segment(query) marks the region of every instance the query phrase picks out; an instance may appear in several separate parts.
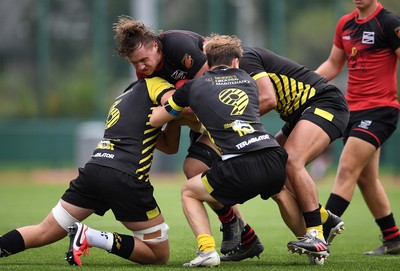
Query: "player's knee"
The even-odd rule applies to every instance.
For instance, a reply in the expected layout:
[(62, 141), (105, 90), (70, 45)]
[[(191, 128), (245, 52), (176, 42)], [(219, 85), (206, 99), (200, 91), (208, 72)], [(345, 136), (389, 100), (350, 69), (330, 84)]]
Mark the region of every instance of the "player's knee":
[(184, 197), (189, 197), (192, 193), (192, 191), (187, 181), (186, 183), (184, 183), (181, 187), (181, 195), (182, 199)]
[(62, 206), (60, 202), (58, 202), (58, 204), (52, 209), (52, 213), (55, 219), (60, 226), (66, 231), (68, 231), (68, 227), (72, 226), (75, 222), (79, 222), (79, 221), (69, 214)]
[(157, 225), (149, 228), (137, 231), (133, 231), (135, 237), (139, 239), (144, 242), (158, 242), (156, 243), (162, 242), (168, 240), (168, 238), (169, 226), (164, 222), (162, 223)]

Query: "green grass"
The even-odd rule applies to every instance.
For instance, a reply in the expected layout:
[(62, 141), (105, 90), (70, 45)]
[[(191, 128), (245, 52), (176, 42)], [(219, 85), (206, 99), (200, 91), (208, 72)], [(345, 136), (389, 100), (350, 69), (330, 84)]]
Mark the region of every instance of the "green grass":
[[(370, 257), (362, 255), (363, 252), (379, 246), (380, 242), (378, 238), (380, 232), (371, 215), (357, 190), (350, 206), (343, 217), (346, 229), (343, 234), (335, 239), (331, 248), (331, 255), (324, 266), (309, 266), (306, 255), (293, 254), (287, 251), (286, 246), (287, 242), (296, 239), (282, 221), (276, 203), (271, 200), (263, 201), (259, 198), (253, 199), (241, 206), (241, 210), (249, 224), (253, 227), (265, 246), (265, 251), (260, 255), (260, 259), (255, 258), (240, 262), (228, 263), (222, 262), (219, 270), (313, 270), (317, 269), (332, 270), (398, 270), (400, 262), (400, 256), (384, 256)], [(196, 241), (188, 226), (181, 209), (180, 196), (180, 186), (184, 180), (181, 175), (176, 176), (153, 176), (153, 182), (156, 188), (156, 196), (170, 229), (171, 258), (168, 264), (164, 266), (144, 266), (133, 263), (92, 247), (90, 256), (83, 259), (83, 270), (179, 270), (183, 263), (192, 259), (196, 249)], [(49, 212), (67, 187), (67, 183), (38, 184), (29, 180), (24, 181), (20, 179), (14, 183), (12, 179), (0, 178), (0, 234), (4, 234), (10, 230), (21, 226), (39, 223)], [(10, 257), (0, 259), (0, 270), (70, 270), (77, 267), (70, 267), (64, 259), (66, 250), (68, 246), (68, 239), (66, 238), (58, 242), (44, 247), (28, 250)], [(130, 233), (119, 222), (115, 221), (112, 213), (107, 213), (104, 217), (92, 216), (84, 222), (90, 226), (97, 229)], [(389, 178), (385, 183), (395, 217), (400, 223), (400, 182)], [(325, 203), (332, 183), (332, 177), (317, 183), (321, 203)], [(213, 213), (209, 212), (213, 232), (218, 246), (221, 240), (217, 218)]]

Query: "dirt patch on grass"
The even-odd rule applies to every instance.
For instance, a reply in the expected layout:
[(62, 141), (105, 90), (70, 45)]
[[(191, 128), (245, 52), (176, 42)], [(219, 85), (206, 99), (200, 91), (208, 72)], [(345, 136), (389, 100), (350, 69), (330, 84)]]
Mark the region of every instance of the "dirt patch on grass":
[[(0, 170), (0, 183), (28, 183), (51, 184), (59, 184), (63, 183), (68, 184), (72, 180), (76, 178), (78, 174), (77, 168), (65, 169), (55, 169), (37, 168), (39, 169), (23, 170)], [(166, 173), (157, 172), (151, 174), (150, 179), (152, 183), (183, 183), (185, 180), (183, 173), (164, 172)]]

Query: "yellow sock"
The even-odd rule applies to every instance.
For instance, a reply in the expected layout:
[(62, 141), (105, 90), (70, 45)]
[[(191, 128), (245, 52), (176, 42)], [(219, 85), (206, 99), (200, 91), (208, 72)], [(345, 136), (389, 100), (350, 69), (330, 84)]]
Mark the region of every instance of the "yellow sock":
[(313, 229), (316, 229), (318, 232), (318, 236), (320, 239), (325, 240), (325, 238), (324, 238), (322, 229), (323, 229), (322, 225), (318, 225), (320, 226), (315, 226), (308, 228), (307, 227), (307, 232), (308, 232)]
[(326, 222), (329, 216), (329, 214), (325, 208), (321, 206), (320, 211), (321, 218), (321, 222), (324, 223)]
[(208, 234), (201, 234), (197, 236), (198, 249), (201, 251), (205, 252), (209, 252), (215, 250), (215, 242), (214, 237)]

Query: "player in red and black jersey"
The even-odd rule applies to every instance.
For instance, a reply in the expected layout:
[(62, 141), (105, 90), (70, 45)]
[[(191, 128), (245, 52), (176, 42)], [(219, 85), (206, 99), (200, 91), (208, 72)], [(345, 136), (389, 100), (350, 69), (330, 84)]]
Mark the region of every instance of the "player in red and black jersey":
[[(186, 80), (196, 78), (202, 75), (208, 69), (207, 60), (203, 50), (204, 37), (191, 31), (173, 30), (162, 32), (158, 35), (149, 30), (142, 22), (134, 20), (129, 17), (124, 16), (119, 18), (119, 22), (114, 27), (116, 34), (116, 38), (120, 45), (118, 49), (119, 54), (127, 58), (135, 68), (138, 78), (158, 76), (164, 78), (178, 87)], [(201, 134), (191, 130), (190, 134), (191, 138), (191, 145), (188, 150), (188, 154), (184, 162), (183, 168), (185, 175), (188, 179), (208, 169), (211, 165), (213, 161), (219, 158), (218, 150), (211, 144), (207, 145), (208, 137), (206, 136), (198, 138)], [(244, 221), (245, 229), (242, 234), (244, 239), (250, 241), (250, 246), (257, 250), (252, 253), (247, 253), (246, 257), (253, 257), (260, 254), (264, 249), (253, 229), (247, 224), (238, 208), (235, 205), (232, 210)], [(231, 239), (232, 233), (229, 226), (225, 225), (223, 215), (218, 214), (219, 218), (222, 223), (223, 238), (221, 248), (227, 240)], [(227, 253), (223, 248), (222, 253)]]
[(346, 97), (351, 113), (350, 121), (343, 136), (345, 144), (341, 156), (335, 182), (332, 192), (325, 207), (340, 217), (345, 212), (352, 198), (357, 184), (363, 196), (382, 233), (384, 243), (376, 249), (365, 253), (367, 255), (394, 254), (400, 254), (400, 234), (390, 207), (390, 203), (382, 185), (378, 178), (381, 147), (396, 129), (398, 120), (400, 106), (397, 97), (396, 71), (398, 59), (400, 55), (400, 18), (387, 10), (376, 0), (353, 0), (356, 8), (353, 12), (342, 17), (337, 24), (333, 47), (328, 59), (315, 71), (330, 80), (338, 76), (347, 60), (348, 74), (348, 83)]
[(203, 52), (202, 53), (204, 37), (194, 32), (181, 30), (170, 30), (163, 32), (157, 36), (158, 47), (158, 51), (161, 57), (160, 61), (154, 70), (143, 65), (136, 58), (142, 59), (145, 54), (139, 50), (132, 53), (130, 57), (131, 63), (135, 65), (137, 77), (140, 79), (147, 77), (154, 77), (156, 76), (164, 78), (175, 85), (179, 80), (190, 79), (197, 77), (203, 74), (208, 67), (206, 63), (206, 58)]

